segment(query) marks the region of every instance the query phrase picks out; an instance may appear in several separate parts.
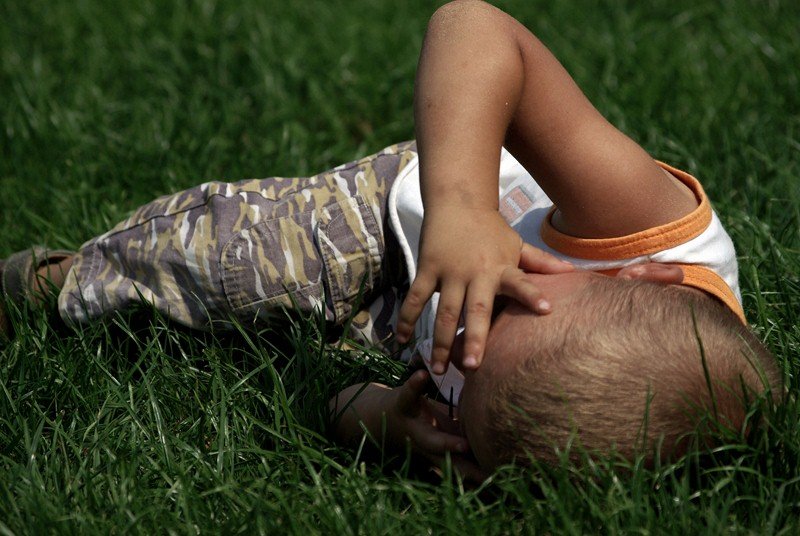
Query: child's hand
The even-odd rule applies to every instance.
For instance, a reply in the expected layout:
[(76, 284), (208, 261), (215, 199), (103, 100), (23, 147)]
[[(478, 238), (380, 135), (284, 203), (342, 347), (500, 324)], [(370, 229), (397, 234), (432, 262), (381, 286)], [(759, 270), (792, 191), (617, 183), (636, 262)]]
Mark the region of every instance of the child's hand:
[(469, 369), (477, 368), (481, 363), (490, 326), (493, 305), (496, 295), (501, 294), (513, 298), (539, 314), (548, 314), (550, 306), (539, 289), (524, 276), (525, 271), (543, 273), (560, 273), (573, 270), (573, 266), (523, 242), (520, 236), (511, 229), (496, 209), (469, 208), (453, 205), (439, 205), (426, 208), (422, 230), (418, 271), (399, 313), (397, 331), (399, 342), (406, 342), (413, 332), (415, 324), (427, 302), (436, 290), (441, 293), (434, 327), (432, 361), (432, 372), (443, 374), (447, 367), (451, 349), (463, 307), (465, 315), (465, 342), (462, 366)]
[(451, 464), (464, 478), (477, 482), (483, 481), (488, 475), (478, 464), (464, 455), (470, 451), (466, 438), (460, 434), (458, 423), (449, 416), (446, 405), (428, 399), (424, 394), (429, 375), (426, 370), (418, 370), (403, 385), (392, 390), (392, 406), (385, 409), (388, 440), (396, 447), (403, 447), (408, 441), (414, 452), (422, 456), (440, 468), (444, 468), (447, 453), (451, 453)]
[(342, 444), (357, 445), (364, 435), (364, 430), (381, 445), (396, 452), (403, 452), (407, 445), (417, 454), (444, 470), (449, 452), (452, 467), (467, 480), (482, 482), (488, 476), (468, 455), (469, 449), (468, 442), (461, 432), (459, 424), (451, 415), (448, 406), (428, 399), (423, 395), (430, 376), (426, 370), (416, 371), (402, 386), (394, 388), (375, 383), (351, 385), (340, 392), (329, 401), (329, 408), (336, 440)]

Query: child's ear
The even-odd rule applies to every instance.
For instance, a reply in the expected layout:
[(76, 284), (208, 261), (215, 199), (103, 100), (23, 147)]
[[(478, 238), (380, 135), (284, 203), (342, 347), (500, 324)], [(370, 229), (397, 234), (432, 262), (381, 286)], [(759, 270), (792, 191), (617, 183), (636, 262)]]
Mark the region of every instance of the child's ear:
[(682, 283), (684, 276), (682, 268), (677, 265), (658, 263), (647, 263), (638, 265), (629, 266), (621, 269), (616, 276), (624, 279), (643, 280), (665, 284), (678, 284)]

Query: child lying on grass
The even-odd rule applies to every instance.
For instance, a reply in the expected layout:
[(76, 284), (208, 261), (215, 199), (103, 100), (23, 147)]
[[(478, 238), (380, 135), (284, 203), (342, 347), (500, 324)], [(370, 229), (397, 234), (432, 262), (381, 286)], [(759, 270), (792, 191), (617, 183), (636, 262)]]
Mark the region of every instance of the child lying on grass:
[[(551, 459), (574, 438), (587, 450), (631, 456), (678, 455), (688, 447), (685, 438), (709, 411), (720, 424), (736, 429), (746, 428), (746, 399), (781, 386), (776, 361), (747, 329), (738, 289), (735, 251), (698, 182), (689, 175), (659, 162), (603, 119), (548, 50), (516, 20), (484, 3), (464, 0), (439, 8), (430, 22), (419, 64), (415, 105), (418, 142), (395, 145), (377, 154), (307, 179), (270, 178), (229, 184), (214, 182), (155, 200), (107, 233), (88, 241), (76, 254), (35, 248), (10, 257), (2, 268), (3, 292), (15, 303), (41, 295), (45, 278), (59, 289), (58, 310), (67, 323), (86, 322), (144, 299), (174, 320), (195, 328), (223, 327), (232, 318), (244, 324), (271, 321), (286, 307), (323, 311), (327, 319), (340, 325), (352, 318), (352, 335), (392, 351), (415, 336), (415, 346), (404, 354), (427, 367), (395, 389), (373, 384), (350, 386), (329, 402), (338, 440), (351, 444), (368, 431), (377, 441), (399, 447), (409, 442), (415, 451), (437, 462), (452, 451), (456, 465), (469, 477), (513, 460)], [(429, 376), (460, 411), (460, 425), (450, 422), (443, 407), (423, 397)], [(363, 293), (365, 308), (354, 311)]]

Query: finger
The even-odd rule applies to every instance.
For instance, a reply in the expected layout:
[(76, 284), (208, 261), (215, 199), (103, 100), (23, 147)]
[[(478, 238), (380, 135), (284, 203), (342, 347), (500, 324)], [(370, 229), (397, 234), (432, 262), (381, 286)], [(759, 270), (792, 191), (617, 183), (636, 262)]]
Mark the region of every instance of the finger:
[(519, 268), (525, 271), (539, 273), (548, 273), (548, 274), (569, 272), (575, 269), (573, 265), (527, 243), (523, 243), (520, 256)]
[(442, 289), (434, 325), (433, 346), (431, 357), (431, 371), (437, 374), (442, 374), (446, 371), (450, 353), (458, 326), (465, 295), (465, 289), (459, 285), (450, 285)]
[(405, 298), (398, 314), (398, 320), (396, 328), (396, 336), (399, 343), (407, 343), (414, 331), (415, 325), (425, 305), (429, 300), (436, 288), (437, 283), (435, 278), (426, 276), (422, 274), (418, 274), (411, 286)]
[(400, 388), (397, 401), (397, 408), (404, 414), (413, 417), (417, 416), (420, 412), (422, 407), (421, 402), (424, 401), (423, 395), (430, 377), (426, 370), (418, 370), (408, 378)]
[[(450, 404), (437, 401), (426, 397), (423, 402), (426, 411), (436, 423), (438, 429), (446, 433), (461, 435), (461, 424), (458, 420), (458, 407)], [(457, 403), (457, 399), (453, 401)]]
[(423, 423), (417, 420), (413, 434), (414, 446), (418, 451), (427, 455), (441, 455), (447, 452), (464, 453), (469, 452), (469, 447), (467, 439), (460, 435), (443, 432), (438, 429), (429, 423)]
[(477, 483), (481, 483), (488, 479), (492, 474), (488, 471), (482, 469), (478, 463), (464, 456), (458, 455), (451, 455), (451, 465), (462, 478), (462, 479)]
[(505, 296), (512, 298), (536, 313), (541, 314), (548, 314), (552, 309), (550, 302), (545, 298), (537, 285), (533, 283), (525, 273), (518, 269), (507, 268), (501, 276), (499, 293)]
[(466, 296), (465, 337), (463, 358), (461, 364), (465, 369), (476, 369), (482, 361), (486, 342), (490, 327), (493, 304), (497, 289), (496, 285), (485, 279), (475, 280), (469, 287)]
[(615, 276), (624, 279), (630, 279), (643, 280), (665, 284), (679, 284), (683, 281), (684, 275), (682, 268), (678, 265), (658, 263), (647, 263), (645, 264), (635, 265), (622, 268)]
[[(476, 462), (465, 456), (454, 454), (450, 454), (450, 467), (464, 480), (478, 484), (482, 483), (491, 476), (491, 472), (484, 470)], [(442, 455), (426, 455), (425, 457), (432, 463), (444, 471), (447, 463), (446, 457)]]

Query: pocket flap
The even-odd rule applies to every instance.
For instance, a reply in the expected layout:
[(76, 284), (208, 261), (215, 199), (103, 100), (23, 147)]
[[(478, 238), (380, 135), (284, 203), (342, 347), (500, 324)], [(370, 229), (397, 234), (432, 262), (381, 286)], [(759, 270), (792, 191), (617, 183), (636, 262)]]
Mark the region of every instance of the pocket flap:
[(321, 221), (317, 229), (317, 239), (323, 260), (325, 276), (337, 323), (344, 321), (351, 312), (360, 292), (368, 292), (374, 288), (380, 278), (382, 257), (384, 249), (382, 230), (371, 208), (358, 195), (328, 207), (330, 218), (327, 222)]

